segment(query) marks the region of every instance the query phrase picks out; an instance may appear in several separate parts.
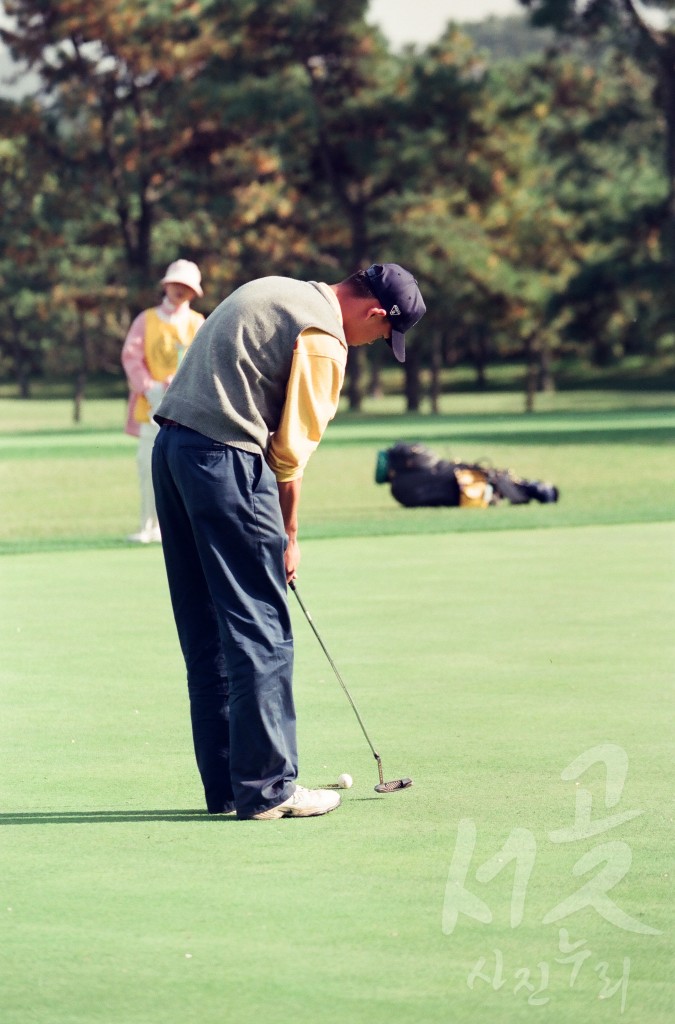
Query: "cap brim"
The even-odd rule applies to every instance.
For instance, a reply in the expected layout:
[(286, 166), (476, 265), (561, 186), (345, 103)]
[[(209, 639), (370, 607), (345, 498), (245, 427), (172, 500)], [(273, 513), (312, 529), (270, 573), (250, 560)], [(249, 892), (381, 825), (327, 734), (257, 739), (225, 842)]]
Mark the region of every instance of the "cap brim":
[(392, 330), (390, 345), (396, 359), (401, 363), (405, 362), (405, 335), (401, 332), (394, 330)]
[(181, 284), (189, 288), (199, 297), (203, 297), (203, 291), (201, 286), (194, 287), (196, 285), (171, 277), (167, 278), (163, 278), (160, 282), (161, 285), (172, 283)]

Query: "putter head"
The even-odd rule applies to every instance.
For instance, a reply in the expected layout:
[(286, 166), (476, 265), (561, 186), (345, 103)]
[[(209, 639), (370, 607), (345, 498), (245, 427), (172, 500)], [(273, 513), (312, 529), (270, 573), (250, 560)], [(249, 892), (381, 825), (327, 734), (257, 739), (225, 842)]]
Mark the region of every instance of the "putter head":
[(394, 792), (411, 787), (414, 781), (410, 778), (403, 778), (401, 779), (380, 783), (374, 787), (376, 792), (385, 794)]

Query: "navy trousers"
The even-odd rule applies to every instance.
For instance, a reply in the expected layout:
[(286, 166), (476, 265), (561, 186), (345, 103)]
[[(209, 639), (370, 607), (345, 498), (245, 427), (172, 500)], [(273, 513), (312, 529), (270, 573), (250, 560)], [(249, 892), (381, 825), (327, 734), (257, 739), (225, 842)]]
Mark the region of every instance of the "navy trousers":
[(194, 748), (209, 813), (235, 811), (243, 819), (282, 802), (292, 794), (297, 773), (296, 719), (292, 692), (293, 646), (284, 564), (286, 540), (275, 478), (261, 455), (245, 452), (178, 425), (162, 425), (153, 449), (153, 483), (173, 612), (186, 667)]

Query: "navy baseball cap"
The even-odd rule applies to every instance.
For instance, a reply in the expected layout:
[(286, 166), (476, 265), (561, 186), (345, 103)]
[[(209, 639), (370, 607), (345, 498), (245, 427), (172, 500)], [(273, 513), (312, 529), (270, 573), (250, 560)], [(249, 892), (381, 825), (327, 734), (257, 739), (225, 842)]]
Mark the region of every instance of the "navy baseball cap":
[(386, 339), (397, 360), (402, 363), (405, 361), (405, 332), (418, 323), (427, 310), (415, 279), (410, 273), (398, 264), (387, 263), (385, 264), (374, 264), (365, 271), (368, 286), (387, 313), (387, 318), (392, 326), (391, 339)]

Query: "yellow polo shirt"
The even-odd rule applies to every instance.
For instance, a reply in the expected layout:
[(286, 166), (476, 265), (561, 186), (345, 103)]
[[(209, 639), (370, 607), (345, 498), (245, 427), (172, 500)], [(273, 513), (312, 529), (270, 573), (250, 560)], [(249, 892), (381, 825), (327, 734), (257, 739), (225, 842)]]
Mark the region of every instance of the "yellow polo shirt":
[(348, 352), (347, 346), (336, 338), (314, 327), (300, 333), (295, 346), (284, 406), (278, 429), (272, 436), (266, 459), (279, 482), (287, 482), (301, 477), (308, 460), (318, 445), (329, 422), (335, 416), (344, 379)]

